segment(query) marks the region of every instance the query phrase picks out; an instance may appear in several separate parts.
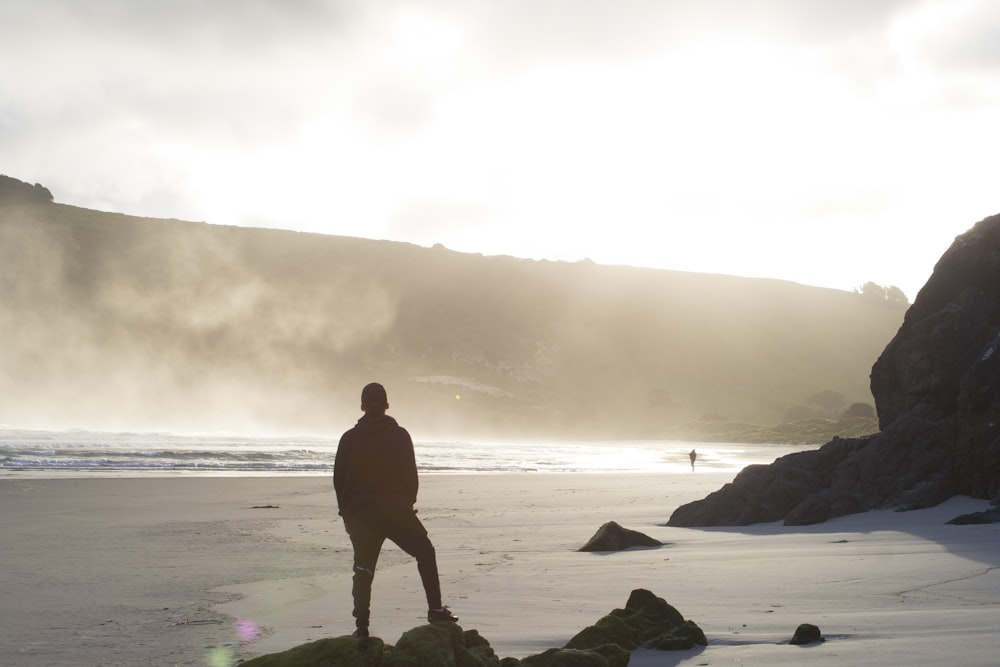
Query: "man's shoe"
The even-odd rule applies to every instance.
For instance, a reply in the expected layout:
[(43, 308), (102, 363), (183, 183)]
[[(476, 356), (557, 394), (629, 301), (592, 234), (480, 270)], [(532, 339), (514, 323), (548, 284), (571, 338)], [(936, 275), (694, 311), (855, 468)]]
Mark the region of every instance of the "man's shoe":
[(427, 616), (428, 622), (458, 622), (458, 617), (452, 614), (448, 607), (442, 607), (438, 609), (430, 609)]
[(369, 631), (367, 627), (357, 627), (357, 628), (352, 635), (353, 638), (358, 639), (365, 639), (369, 637)]

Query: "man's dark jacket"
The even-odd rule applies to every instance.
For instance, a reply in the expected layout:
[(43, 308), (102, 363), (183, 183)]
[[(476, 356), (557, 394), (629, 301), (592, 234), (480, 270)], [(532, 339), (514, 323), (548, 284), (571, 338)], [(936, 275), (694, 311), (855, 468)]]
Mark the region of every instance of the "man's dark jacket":
[(378, 510), (409, 509), (415, 504), (418, 490), (418, 479), (412, 440), (408, 432), (387, 414), (366, 413), (353, 428), (344, 433), (340, 440), (334, 464), (334, 483), (340, 515), (349, 516), (370, 509)]

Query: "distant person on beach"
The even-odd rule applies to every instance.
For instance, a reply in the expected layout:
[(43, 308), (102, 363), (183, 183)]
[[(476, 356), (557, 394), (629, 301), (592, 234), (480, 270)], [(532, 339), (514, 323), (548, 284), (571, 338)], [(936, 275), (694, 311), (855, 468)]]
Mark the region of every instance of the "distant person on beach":
[(695, 449), (693, 449), (689, 452), (689, 456), (691, 465), (691, 470), (694, 471), (695, 467), (695, 463), (697, 456)]
[(385, 389), (378, 382), (364, 386), (361, 397), (361, 409), (364, 413), (355, 426), (342, 435), (335, 458), (334, 485), (340, 513), (353, 546), (354, 556), (353, 595), (356, 624), (355, 638), (369, 637), (371, 590), (376, 566), (384, 540), (389, 539), (416, 560), (428, 605), (427, 622), (458, 620), (442, 602), (435, 550), (414, 508), (418, 489), (418, 477), (412, 440), (408, 432), (386, 413), (389, 406)]

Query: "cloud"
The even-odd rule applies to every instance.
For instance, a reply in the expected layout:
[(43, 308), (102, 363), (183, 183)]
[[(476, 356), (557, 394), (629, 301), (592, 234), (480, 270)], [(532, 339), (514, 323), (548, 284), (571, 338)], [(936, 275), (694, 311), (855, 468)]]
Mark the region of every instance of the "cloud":
[(398, 311), (398, 296), (364, 276), (330, 265), (325, 256), (286, 258), (272, 250), (267, 232), (238, 239), (217, 227), (189, 228), (178, 234), (170, 225), (157, 225), (136, 236), (131, 224), (105, 221), (81, 235), (93, 242), (82, 244), (63, 222), (89, 226), (89, 214), (52, 213), (56, 221), (33, 218), (29, 208), (5, 211), (0, 230), (0, 327), (4, 343), (0, 352), (0, 393), (6, 397), (1, 421), (68, 426), (86, 423), (106, 428), (178, 426), (247, 427), (322, 421), (330, 413), (329, 398), (337, 395), (360, 354), (394, 328)]
[[(200, 1), (50, 0), (43, 3), (8, 3), (0, 30), (0, 132), (7, 174), (49, 186), (58, 201), (143, 215), (293, 228), (539, 257), (611, 259), (649, 257), (649, 229), (665, 230), (679, 240), (701, 238), (682, 226), (727, 228), (735, 218), (771, 237), (787, 237), (790, 225), (898, 228), (911, 212), (910, 229), (947, 206), (928, 184), (947, 181), (957, 228), (993, 211), (982, 183), (995, 174), (974, 153), (989, 153), (997, 100), (997, 10), (987, 1), (733, 0), (608, 2), (604, 0), (469, 2)], [(708, 249), (688, 246), (678, 255), (715, 263)], [(807, 280), (796, 268), (767, 263), (778, 277)], [(867, 280), (862, 276), (837, 283), (844, 287)]]
[(995, 38), (1000, 24), (1000, 6), (984, 0), (957, 0), (947, 3), (922, 3), (902, 15), (896, 23), (893, 36), (897, 45), (906, 56), (951, 69), (965, 70), (994, 69), (1000, 66), (1000, 49)]
[(484, 28), (476, 36), (505, 63), (522, 64), (531, 67), (547, 61), (580, 60), (625, 60), (640, 59), (694, 43), (755, 39), (810, 43), (837, 41), (882, 30), (900, 9), (916, 4), (918, 0), (891, 0), (876, 2), (865, 0), (844, 0), (834, 3), (823, 0), (759, 0), (751, 3), (740, 0), (701, 0), (694, 2), (679, 0), (640, 0), (627, 5), (601, 0), (564, 0), (542, 3), (520, 0), (489, 5), (479, 17)]

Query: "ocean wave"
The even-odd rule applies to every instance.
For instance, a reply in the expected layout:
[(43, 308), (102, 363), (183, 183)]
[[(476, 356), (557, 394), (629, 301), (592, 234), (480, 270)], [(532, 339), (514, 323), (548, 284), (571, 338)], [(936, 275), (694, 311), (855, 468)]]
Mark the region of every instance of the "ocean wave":
[[(22, 473), (92, 474), (199, 473), (224, 474), (331, 474), (338, 444), (335, 439), (311, 437), (258, 437), (219, 435), (186, 435), (163, 433), (112, 433), (85, 431), (29, 431), (0, 429), (0, 472), (8, 475)], [(513, 442), (417, 441), (415, 446), (418, 469), (423, 473), (441, 474), (460, 473), (583, 472), (679, 472), (690, 468), (687, 451), (697, 446), (699, 469), (737, 470), (748, 464), (769, 462), (779, 455), (803, 449), (785, 446), (729, 445), (667, 441), (582, 442)]]

